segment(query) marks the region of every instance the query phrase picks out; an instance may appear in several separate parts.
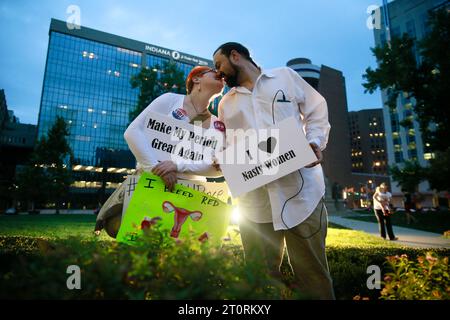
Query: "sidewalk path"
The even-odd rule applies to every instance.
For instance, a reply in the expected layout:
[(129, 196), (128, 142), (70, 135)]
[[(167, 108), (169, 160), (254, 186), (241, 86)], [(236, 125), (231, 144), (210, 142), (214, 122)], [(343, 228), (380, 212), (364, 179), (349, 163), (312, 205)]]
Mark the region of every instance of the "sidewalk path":
[[(394, 243), (406, 246), (424, 248), (450, 248), (450, 239), (446, 239), (440, 234), (423, 231), (415, 229), (393, 226), (395, 235), (400, 239)], [(373, 235), (379, 236), (378, 224), (376, 223), (362, 221), (345, 218), (341, 216), (329, 215), (328, 219), (331, 222), (355, 230), (360, 230)]]

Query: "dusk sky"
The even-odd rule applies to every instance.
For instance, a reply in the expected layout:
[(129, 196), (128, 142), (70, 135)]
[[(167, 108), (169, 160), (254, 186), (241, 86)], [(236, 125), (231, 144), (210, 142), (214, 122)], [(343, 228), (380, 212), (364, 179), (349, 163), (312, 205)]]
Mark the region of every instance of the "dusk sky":
[(374, 44), (373, 31), (366, 26), (368, 5), (382, 5), (382, 0), (343, 0), (337, 1), (323, 0), (307, 1), (301, 0), (253, 1), (212, 1), (202, 0), (180, 1), (158, 1), (154, 0), (140, 1), (91, 1), (44, 1), (0, 0), (0, 89), (5, 89), (8, 108), (14, 111), (22, 123), (37, 124), (48, 42), (48, 33), (51, 17), (66, 21), (70, 14), (65, 12), (70, 5), (77, 5), (81, 10), (81, 25), (102, 31), (210, 59), (214, 50), (221, 44), (228, 41), (240, 42), (249, 48), (256, 62), (265, 68), (284, 66), (289, 59), (306, 56), (316, 65), (326, 65), (342, 71), (345, 77), (349, 111), (381, 107), (380, 93), (364, 94), (362, 74), (368, 66), (374, 67), (376, 63), (370, 49)]

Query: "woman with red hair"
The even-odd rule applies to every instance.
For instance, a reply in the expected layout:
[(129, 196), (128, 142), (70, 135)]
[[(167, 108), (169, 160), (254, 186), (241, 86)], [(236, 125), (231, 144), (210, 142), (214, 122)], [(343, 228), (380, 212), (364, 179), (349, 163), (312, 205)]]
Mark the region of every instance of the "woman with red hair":
[[(154, 112), (169, 116), (181, 121), (196, 124), (200, 121), (203, 128), (214, 128), (223, 132), (225, 128), (219, 124), (217, 118), (208, 111), (208, 107), (211, 101), (222, 92), (224, 86), (223, 82), (214, 69), (204, 66), (197, 66), (192, 69), (186, 79), (186, 95), (171, 93), (165, 93), (151, 102), (141, 114), (129, 125), (124, 134), (124, 138), (137, 161), (136, 173), (147, 171), (159, 176), (163, 179), (167, 187), (172, 190), (178, 178), (193, 180), (206, 180), (204, 176), (215, 177), (222, 176), (221, 172), (216, 169), (213, 164), (206, 161), (200, 162), (174, 162), (170, 160), (159, 162), (154, 154), (144, 130), (146, 126), (145, 120), (149, 112)], [(119, 187), (103, 205), (98, 215), (95, 233), (99, 234), (101, 229), (105, 228), (108, 234), (115, 238), (120, 226), (123, 201), (124, 188)]]
[(129, 126), (123, 135), (136, 159), (138, 171), (148, 171), (161, 177), (164, 181), (169, 189), (172, 189), (176, 182), (177, 178), (177, 174), (184, 173), (189, 175), (217, 176), (218, 174), (214, 168), (204, 163), (175, 163), (170, 160), (159, 162), (149, 146), (148, 138), (144, 135), (145, 122), (148, 112), (155, 112), (167, 115), (176, 119), (194, 124), (200, 121), (203, 128), (211, 128), (217, 119), (208, 111), (208, 107), (212, 99), (218, 95), (223, 89), (223, 81), (212, 68), (202, 66), (197, 66), (192, 69), (186, 79), (186, 87), (187, 95), (168, 93), (162, 95), (153, 101)]

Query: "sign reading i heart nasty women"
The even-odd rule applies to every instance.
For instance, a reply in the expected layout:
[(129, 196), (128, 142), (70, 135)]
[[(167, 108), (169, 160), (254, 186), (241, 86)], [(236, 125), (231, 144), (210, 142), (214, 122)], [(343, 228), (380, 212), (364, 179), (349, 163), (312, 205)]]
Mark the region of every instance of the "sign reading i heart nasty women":
[(290, 117), (270, 127), (249, 133), (239, 139), (234, 143), (229, 145), (226, 149), (217, 153), (216, 156), (220, 164), (221, 169), (233, 197), (236, 197), (265, 185), (318, 160), (308, 142), (302, 129), (294, 117)]
[(194, 162), (211, 161), (212, 155), (223, 148), (223, 134), (218, 130), (211, 128), (205, 129), (199, 126), (195, 126), (186, 122), (173, 119), (173, 118), (153, 112), (149, 112), (145, 120), (145, 126), (144, 131), (150, 143), (150, 146), (159, 161), (170, 160), (175, 162), (182, 161), (190, 161)]
[(232, 207), (224, 202), (207, 194), (179, 184), (176, 185), (173, 191), (169, 191), (160, 177), (145, 172), (141, 175), (122, 221), (117, 237), (117, 241), (132, 244), (141, 236), (146, 228), (151, 228), (153, 224), (162, 223), (162, 230), (166, 230), (172, 238), (184, 238), (190, 233), (201, 241), (209, 241), (219, 245), (226, 233), (229, 223)]

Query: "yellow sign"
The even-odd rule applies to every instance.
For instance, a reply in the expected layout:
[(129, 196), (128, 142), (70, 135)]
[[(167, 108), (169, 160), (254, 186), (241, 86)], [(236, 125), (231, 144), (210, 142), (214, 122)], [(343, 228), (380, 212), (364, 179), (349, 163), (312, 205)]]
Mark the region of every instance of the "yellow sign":
[(201, 241), (210, 241), (216, 243), (220, 243), (225, 235), (231, 215), (232, 207), (212, 196), (177, 183), (172, 193), (168, 190), (160, 177), (147, 173), (143, 173), (140, 178), (124, 216), (116, 239), (121, 242), (131, 243), (137, 240), (145, 228), (151, 228), (154, 223), (162, 223), (162, 229), (166, 229), (170, 236), (174, 238), (182, 238), (191, 233)]

